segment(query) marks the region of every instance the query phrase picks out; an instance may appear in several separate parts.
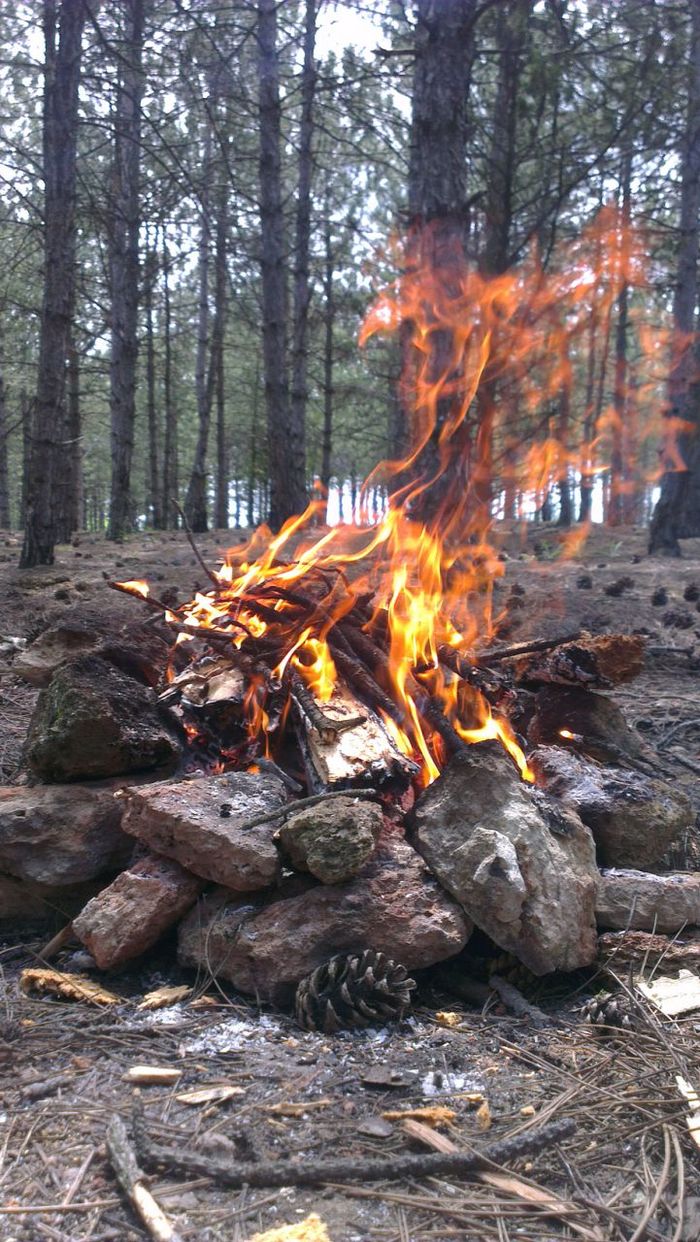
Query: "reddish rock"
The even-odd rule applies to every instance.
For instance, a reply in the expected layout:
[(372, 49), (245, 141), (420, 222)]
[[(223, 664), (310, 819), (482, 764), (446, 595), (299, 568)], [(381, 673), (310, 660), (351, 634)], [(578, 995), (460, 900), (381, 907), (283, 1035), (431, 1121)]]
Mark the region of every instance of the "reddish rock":
[(22, 879), (58, 886), (86, 881), (117, 870), (127, 863), (133, 851), (133, 841), (121, 831), (122, 804), (114, 798), (114, 786), (88, 786), (0, 787), (0, 869)]
[(106, 777), (147, 770), (176, 762), (181, 754), (182, 744), (174, 721), (161, 707), (154, 691), (138, 682), (98, 656), (87, 655), (63, 666), (56, 672), (48, 688), (41, 692), (30, 723), (24, 758), (34, 774), (47, 783)]
[(147, 844), (151, 849), (176, 860), (196, 874), (237, 891), (250, 891), (266, 887), (276, 882), (280, 873), (280, 861), (273, 837), (279, 822), (267, 821), (253, 828), (244, 826), (251, 820), (275, 810), (286, 802), (286, 790), (279, 778), (267, 774), (233, 773), (218, 776), (152, 784), (125, 790), (126, 809), (123, 821), (124, 830)]
[(677, 933), (685, 926), (700, 925), (700, 873), (694, 872), (659, 875), (636, 870), (611, 870), (602, 871), (596, 904), (596, 913), (599, 926), (606, 929), (651, 931), (672, 935)]
[(381, 843), (372, 859), (351, 882), (331, 886), (319, 885), (297, 895), (263, 904), (264, 897), (215, 899), (193, 910), (181, 926), (179, 936), (179, 959), (183, 965), (210, 970), (231, 982), (242, 991), (276, 1003), (289, 1003), (299, 980), (338, 952), (361, 952), (368, 947), (384, 953), (411, 970), (426, 967), (459, 953), (469, 938), (473, 926), (458, 905), (440, 887), (415, 852), (403, 839), (391, 838)]
[(202, 881), (173, 861), (153, 854), (135, 863), (131, 868), (121, 873), (114, 882), (89, 901), (73, 923), (75, 933), (102, 969), (117, 966), (140, 955), (153, 945), (195, 902), (203, 887)]

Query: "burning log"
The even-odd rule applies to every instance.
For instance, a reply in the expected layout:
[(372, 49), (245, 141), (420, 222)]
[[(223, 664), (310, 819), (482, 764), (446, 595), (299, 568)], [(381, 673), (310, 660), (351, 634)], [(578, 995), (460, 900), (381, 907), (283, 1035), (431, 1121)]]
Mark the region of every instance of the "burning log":
[(390, 784), (403, 789), (418, 772), (417, 765), (400, 752), (377, 715), (362, 704), (343, 683), (339, 681), (323, 711), (314, 703), (312, 695), (298, 696), (298, 686), (295, 697), (300, 728), (298, 732), (309, 787), (315, 790), (349, 788), (359, 786), (381, 787)]
[(585, 634), (575, 641), (561, 643), (549, 651), (538, 650), (530, 654), (513, 652), (515, 676), (518, 682), (552, 683), (593, 688), (605, 688), (631, 681), (642, 671), (645, 645), (643, 636), (621, 634), (593, 636)]

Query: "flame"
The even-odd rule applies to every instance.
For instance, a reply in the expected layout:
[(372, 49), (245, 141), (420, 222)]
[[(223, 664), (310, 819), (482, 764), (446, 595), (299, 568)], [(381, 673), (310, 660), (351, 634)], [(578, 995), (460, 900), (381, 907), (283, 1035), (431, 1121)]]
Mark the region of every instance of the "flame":
[[(281, 682), (293, 668), (322, 703), (329, 700), (338, 677), (333, 656), (334, 629), (361, 599), (372, 598), (362, 628), (374, 677), (397, 708), (382, 718), (399, 751), (419, 759), (425, 784), (437, 777), (445, 759), (445, 743), (430, 725), (425, 703), (437, 704), (458, 737), (468, 743), (497, 739), (528, 781), (534, 778), (510, 726), (464, 678), (447, 672), (439, 651), (449, 647), (467, 661), (494, 633), (493, 586), (504, 570), (490, 532), (496, 515), (532, 512), (575, 471), (589, 481), (608, 468), (624, 430), (617, 385), (614, 409), (593, 398), (598, 376), (594, 365), (579, 444), (574, 442), (570, 404), (573, 378), (608, 332), (621, 290), (642, 288), (645, 278), (642, 240), (616, 210), (606, 207), (583, 234), (544, 270), (535, 253), (521, 266), (490, 277), (467, 261), (460, 244), (442, 222), (416, 231), (396, 248), (400, 274), (371, 307), (359, 335), (362, 345), (378, 334), (401, 331), (404, 362), (400, 396), (409, 425), (410, 448), (402, 460), (381, 463), (364, 483), (359, 514), (369, 515), (368, 489), (379, 482), (391, 492), (386, 512), (369, 524), (318, 531), (326, 500), (318, 495), (274, 535), (263, 525), (244, 549), (229, 553), (218, 571), (216, 590), (198, 593), (177, 617), (190, 630), (216, 630), (217, 641), (244, 648), (249, 635), (275, 652), (274, 677)], [(646, 304), (629, 312), (640, 349), (634, 386), (621, 394), (634, 414), (637, 453), (659, 433), (664, 410), (660, 395), (669, 342), (649, 320)], [(268, 734), (266, 681), (254, 674), (244, 703), (250, 737)], [(586, 524), (563, 541), (563, 551), (572, 551), (585, 536)], [(633, 474), (617, 480), (620, 491), (634, 486)], [(147, 584), (125, 583), (135, 593)]]
[(125, 592), (144, 599), (148, 598), (150, 594), (150, 586), (147, 581), (139, 580), (130, 580), (113, 583), (115, 587)]

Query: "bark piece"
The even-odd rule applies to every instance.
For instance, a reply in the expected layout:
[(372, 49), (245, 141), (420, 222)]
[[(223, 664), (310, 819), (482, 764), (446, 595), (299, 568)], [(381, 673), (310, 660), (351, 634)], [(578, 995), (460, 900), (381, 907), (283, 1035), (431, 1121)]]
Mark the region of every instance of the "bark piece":
[(101, 969), (117, 966), (140, 955), (154, 944), (170, 926), (177, 922), (196, 900), (203, 887), (201, 880), (171, 860), (150, 854), (119, 875), (115, 881), (90, 901), (74, 921), (73, 928), (76, 936), (86, 947)]
[(594, 906), (597, 877), (593, 837), (574, 812), (558, 806), (520, 780), (513, 764), (501, 747), (489, 742), (474, 746), (453, 758), (439, 779), (423, 792), (410, 816), (412, 840), (442, 885), (458, 900), (471, 919), (504, 949), (515, 954), (535, 974), (574, 969), (592, 963), (596, 953)]
[(410, 970), (428, 966), (458, 953), (467, 942), (473, 926), (462, 910), (439, 886), (407, 842), (391, 837), (380, 844), (374, 857), (354, 880), (342, 885), (312, 887), (295, 896), (252, 907), (241, 899), (205, 904), (192, 911), (180, 928), (179, 959), (183, 965), (207, 969), (233, 982), (238, 989), (276, 1003), (290, 1003), (300, 980), (336, 954), (372, 950), (386, 954)]
[[(324, 718), (338, 723), (339, 729), (335, 734), (323, 733), (316, 729), (305, 714), (300, 712), (304, 739), (303, 750), (306, 769), (313, 788), (325, 789), (342, 788), (356, 785), (375, 786), (393, 779), (404, 787), (415, 772), (415, 766), (399, 752), (377, 715), (356, 698), (345, 685), (338, 684), (329, 702), (322, 707)], [(342, 727), (352, 721), (360, 721), (351, 727)]]
[(633, 869), (610, 869), (602, 871), (596, 902), (596, 913), (599, 926), (607, 929), (651, 931), (671, 935), (677, 933), (686, 925), (700, 924), (700, 873), (693, 872), (658, 875)]
[(660, 934), (629, 930), (603, 933), (598, 940), (598, 961), (601, 966), (625, 977), (629, 974), (629, 966), (636, 973), (646, 965), (654, 969), (662, 958), (665, 969), (677, 969), (681, 967), (690, 967), (700, 971), (700, 934), (696, 932), (677, 940), (672, 940)]
[(309, 871), (325, 884), (340, 883), (350, 879), (363, 867), (373, 852), (382, 830), (383, 816), (380, 807), (376, 804), (358, 801), (349, 796), (336, 798), (290, 816), (278, 833), (279, 840), (295, 867)]
[(90, 880), (125, 865), (133, 850), (133, 843), (121, 829), (122, 807), (114, 797), (114, 786), (72, 786), (63, 787), (18, 787), (0, 788), (0, 868), (21, 879), (52, 885), (64, 885)]
[(48, 782), (55, 782), (105, 777), (146, 770), (174, 762), (179, 758), (182, 747), (174, 725), (168, 723), (153, 691), (130, 678), (97, 655), (83, 656), (59, 669), (48, 688), (41, 693), (31, 720), (24, 757), (34, 775)]
[(573, 809), (594, 834), (600, 864), (610, 867), (633, 867), (643, 870), (651, 869), (659, 863), (667, 849), (693, 822), (693, 813), (689, 798), (662, 781), (620, 768), (602, 767), (560, 747), (540, 747), (529, 755), (528, 762), (549, 793)]
[(528, 682), (551, 682), (566, 685), (582, 685), (590, 687), (604, 687), (625, 683), (637, 677), (643, 668), (645, 641), (644, 636), (615, 634), (594, 636), (584, 635), (575, 641), (563, 644), (548, 652), (530, 655), (515, 661), (516, 680)]
[(123, 821), (124, 830), (167, 857), (175, 859), (197, 875), (224, 885), (236, 891), (252, 891), (275, 883), (280, 873), (279, 857), (274, 841), (277, 823), (267, 821), (250, 828), (245, 826), (249, 821), (278, 809), (286, 800), (285, 786), (278, 778), (269, 774), (234, 773), (193, 780), (162, 782), (125, 791), (126, 809)]

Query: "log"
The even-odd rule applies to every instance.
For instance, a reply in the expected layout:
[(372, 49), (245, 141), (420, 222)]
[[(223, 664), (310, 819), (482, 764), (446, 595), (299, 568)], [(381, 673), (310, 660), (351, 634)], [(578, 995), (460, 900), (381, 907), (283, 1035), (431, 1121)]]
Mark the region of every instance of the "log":
[(339, 680), (328, 703), (320, 709), (323, 728), (317, 728), (304, 709), (297, 705), (297, 732), (310, 790), (316, 791), (363, 787), (379, 788), (390, 784), (395, 788), (406, 788), (418, 769), (414, 763), (400, 752), (378, 716), (355, 697), (344, 682)]
[(645, 649), (644, 636), (622, 634), (591, 636), (584, 633), (578, 640), (561, 644), (552, 650), (515, 657), (513, 661), (516, 680), (521, 683), (550, 683), (591, 688), (605, 688), (633, 680), (642, 671)]

